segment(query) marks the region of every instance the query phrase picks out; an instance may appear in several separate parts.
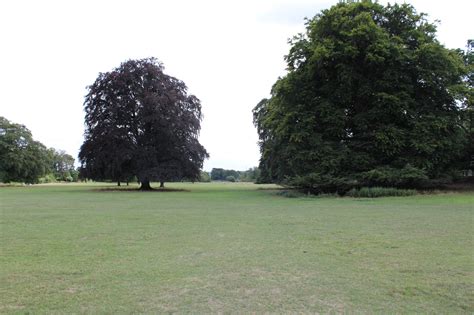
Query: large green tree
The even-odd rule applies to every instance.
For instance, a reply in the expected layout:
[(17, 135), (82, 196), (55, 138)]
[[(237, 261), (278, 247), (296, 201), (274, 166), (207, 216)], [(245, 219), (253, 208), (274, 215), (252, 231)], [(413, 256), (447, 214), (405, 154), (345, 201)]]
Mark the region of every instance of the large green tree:
[(410, 4), (383, 5), (369, 1), (343, 1), (308, 20), (306, 32), (292, 39), (290, 51), (286, 58), (289, 73), (277, 81), (272, 89), (270, 98), (262, 100), (254, 109), (254, 121), (260, 137), (262, 180), (284, 182), (312, 191), (343, 191), (354, 185), (376, 185), (410, 187), (423, 185), (434, 179), (447, 176), (466, 149), (467, 135), (464, 128), (462, 100), (465, 96), (467, 69), (458, 51), (447, 49), (436, 40), (436, 26), (426, 20), (425, 15), (417, 12)]
[(165, 181), (182, 179), (199, 180), (203, 161), (209, 155), (198, 140), (202, 116), (200, 100), (193, 95), (188, 95), (186, 85), (181, 81), (164, 73), (162, 64), (153, 58), (137, 60), (130, 60), (123, 63), (111, 72), (102, 73), (90, 87), (84, 103), (86, 128), (84, 141), (79, 156), (82, 166), (83, 176), (94, 179), (111, 179), (119, 181), (136, 176), (141, 183), (141, 189), (151, 189), (150, 180), (160, 181), (162, 186)]
[(11, 122), (4, 117), (0, 117), (0, 181), (5, 183), (12, 182), (36, 183), (40, 177), (44, 175), (48, 169), (48, 160), (45, 146), (39, 142), (34, 140), (30, 131), (23, 125)]

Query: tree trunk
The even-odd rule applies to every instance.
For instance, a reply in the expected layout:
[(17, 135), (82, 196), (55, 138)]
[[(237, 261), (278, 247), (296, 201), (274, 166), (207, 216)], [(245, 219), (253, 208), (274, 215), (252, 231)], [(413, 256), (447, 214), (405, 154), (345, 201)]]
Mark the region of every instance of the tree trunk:
[(127, 179), (126, 184), (126, 186), (129, 186), (129, 181)]
[(121, 186), (121, 183), (119, 179), (117, 182), (117, 186)]
[(150, 185), (150, 181), (148, 180), (142, 180), (141, 183), (140, 190), (152, 190), (152, 187)]
[(164, 182), (162, 181), (160, 181), (160, 188), (164, 188)]

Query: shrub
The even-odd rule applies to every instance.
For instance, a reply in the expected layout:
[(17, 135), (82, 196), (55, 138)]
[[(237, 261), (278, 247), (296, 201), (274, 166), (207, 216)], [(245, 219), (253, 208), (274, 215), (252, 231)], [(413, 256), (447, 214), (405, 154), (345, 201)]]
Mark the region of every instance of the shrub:
[(361, 181), (364, 186), (377, 187), (375, 186), (386, 187), (409, 188), (421, 188), (427, 186), (429, 178), (423, 170), (407, 164), (403, 168), (399, 169), (390, 167), (379, 167), (363, 173), (359, 176)]
[(203, 182), (211, 182), (211, 178), (208, 172), (202, 171), (201, 170), (200, 176), (200, 180), (198, 181)]
[(41, 183), (52, 183), (56, 182), (56, 178), (55, 178), (54, 174), (50, 173), (51, 174), (47, 174), (43, 177), (39, 178), (38, 182)]
[(279, 196), (285, 197), (288, 198), (298, 198), (306, 196), (302, 193), (302, 192), (294, 190), (282, 190), (275, 193)]
[(352, 179), (341, 177), (333, 177), (329, 175), (322, 175), (318, 173), (313, 173), (303, 176), (297, 176), (293, 178), (285, 183), (286, 184), (293, 187), (296, 187), (304, 192), (318, 195), (328, 193), (336, 193), (340, 195), (343, 195), (352, 188), (358, 187), (358, 182)]
[(371, 170), (357, 174), (348, 174), (344, 177), (330, 174), (311, 173), (301, 176), (296, 176), (282, 183), (290, 187), (296, 188), (305, 193), (310, 193), (315, 195), (326, 194), (333, 194), (344, 195), (352, 190), (356, 191), (361, 187), (372, 187), (376, 191), (382, 187), (394, 189), (396, 188), (405, 189), (419, 189), (432, 187), (433, 180), (430, 181), (424, 170), (414, 167), (407, 163), (403, 168), (383, 167), (377, 167)]
[(79, 178), (79, 171), (77, 170), (70, 170), (70, 174), (72, 178), (72, 182), (77, 182)]
[(367, 198), (373, 198), (391, 196), (409, 196), (416, 195), (418, 191), (411, 189), (399, 189), (392, 187), (363, 187), (359, 189), (354, 188), (347, 192), (346, 196), (360, 198), (360, 197)]
[(228, 176), (224, 179), (227, 181), (231, 182), (235, 182), (236, 180), (234, 176)]
[(276, 195), (288, 198), (333, 198), (340, 197), (340, 195), (336, 193), (323, 193), (317, 194), (305, 193), (300, 190), (293, 189), (290, 189), (286, 190), (280, 190), (276, 192)]

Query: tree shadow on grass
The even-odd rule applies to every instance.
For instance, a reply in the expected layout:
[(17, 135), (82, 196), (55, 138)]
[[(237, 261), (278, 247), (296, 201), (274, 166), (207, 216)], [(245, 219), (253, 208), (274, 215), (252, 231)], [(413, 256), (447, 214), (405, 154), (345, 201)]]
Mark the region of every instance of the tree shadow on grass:
[(118, 188), (103, 188), (93, 189), (93, 191), (102, 192), (163, 192), (161, 193), (168, 192), (188, 192), (190, 191), (185, 189), (167, 188), (153, 188), (149, 190), (142, 190), (139, 188), (120, 188), (116, 187)]

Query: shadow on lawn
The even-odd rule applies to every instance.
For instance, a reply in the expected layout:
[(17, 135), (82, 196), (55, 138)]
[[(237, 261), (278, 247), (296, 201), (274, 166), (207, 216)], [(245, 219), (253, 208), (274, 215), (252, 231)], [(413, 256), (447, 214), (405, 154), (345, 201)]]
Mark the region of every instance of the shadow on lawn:
[(104, 188), (92, 189), (92, 191), (103, 192), (154, 192), (160, 192), (162, 193), (167, 192), (189, 192), (189, 190), (184, 189), (164, 188), (153, 188), (149, 190), (142, 190), (139, 188), (120, 188), (116, 187), (118, 188)]

